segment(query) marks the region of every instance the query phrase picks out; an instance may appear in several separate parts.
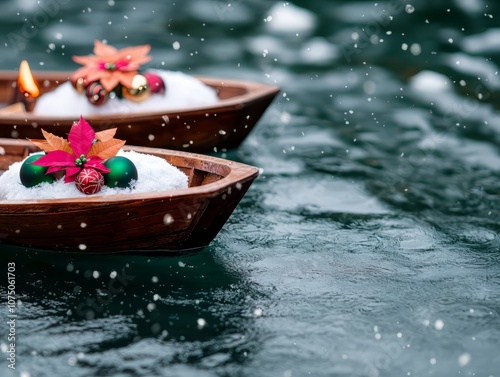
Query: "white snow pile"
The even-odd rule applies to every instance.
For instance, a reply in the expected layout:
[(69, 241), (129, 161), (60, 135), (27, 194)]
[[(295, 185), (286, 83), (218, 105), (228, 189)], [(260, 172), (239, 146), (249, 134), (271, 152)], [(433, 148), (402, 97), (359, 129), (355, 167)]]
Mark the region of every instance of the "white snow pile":
[(116, 155), (125, 157), (131, 160), (137, 168), (138, 174), (138, 179), (132, 183), (132, 188), (112, 188), (104, 186), (99, 193), (92, 195), (87, 195), (79, 192), (74, 183), (64, 183), (64, 178), (51, 183), (42, 183), (34, 187), (28, 188), (22, 185), (19, 174), (22, 162), (17, 162), (11, 165), (7, 171), (0, 175), (0, 200), (25, 200), (74, 198), (85, 197), (91, 197), (105, 195), (156, 192), (166, 190), (188, 188), (188, 177), (178, 169), (160, 157), (139, 153), (132, 151), (121, 151)]
[(91, 105), (85, 95), (77, 92), (69, 81), (61, 85), (52, 91), (39, 97), (33, 111), (37, 115), (47, 116), (76, 117), (94, 115), (124, 114), (161, 111), (184, 108), (215, 105), (218, 101), (217, 91), (191, 76), (180, 72), (151, 69), (147, 71), (156, 74), (164, 80), (166, 89), (165, 94), (152, 94), (145, 100), (137, 103), (125, 99), (109, 98), (107, 102), (100, 106)]

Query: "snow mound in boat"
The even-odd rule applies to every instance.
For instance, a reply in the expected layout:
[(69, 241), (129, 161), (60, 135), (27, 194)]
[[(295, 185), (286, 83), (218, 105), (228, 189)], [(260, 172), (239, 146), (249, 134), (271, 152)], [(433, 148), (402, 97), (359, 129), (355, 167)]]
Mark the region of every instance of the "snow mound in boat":
[(159, 75), (164, 81), (166, 88), (165, 94), (152, 94), (145, 100), (141, 102), (132, 102), (125, 99), (111, 98), (103, 105), (97, 106), (90, 104), (85, 95), (78, 93), (69, 81), (62, 84), (52, 91), (41, 96), (37, 101), (33, 111), (36, 115), (56, 117), (75, 117), (95, 115), (127, 114), (151, 112), (159, 112), (169, 110), (215, 105), (219, 100), (216, 91), (194, 77), (180, 72), (151, 69), (147, 71)]
[(21, 184), (19, 172), (23, 162), (17, 162), (11, 165), (7, 171), (0, 175), (0, 200), (25, 200), (54, 199), (92, 197), (104, 195), (143, 193), (188, 188), (188, 178), (185, 174), (162, 158), (156, 156), (139, 153), (132, 151), (121, 151), (116, 155), (126, 157), (134, 163), (138, 172), (138, 179), (133, 183), (131, 188), (112, 188), (104, 186), (99, 193), (92, 195), (87, 195), (79, 192), (74, 183), (69, 183), (65, 184), (63, 178), (52, 183), (43, 183), (37, 186), (28, 188)]

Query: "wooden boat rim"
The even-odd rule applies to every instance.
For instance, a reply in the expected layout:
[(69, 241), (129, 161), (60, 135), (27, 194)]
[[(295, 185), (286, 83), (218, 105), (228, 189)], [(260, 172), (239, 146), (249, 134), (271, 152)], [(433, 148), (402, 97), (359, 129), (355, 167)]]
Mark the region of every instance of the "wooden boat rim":
[[(160, 111), (154, 111), (127, 113), (118, 113), (106, 115), (84, 115), (86, 120), (91, 121), (100, 121), (105, 120), (122, 119), (124, 115), (133, 122), (136, 119), (147, 117), (159, 117), (169, 115), (182, 116), (187, 114), (223, 112), (251, 101), (266, 95), (275, 94), (279, 92), (279, 87), (277, 86), (242, 80), (204, 77), (200, 76), (193, 76), (209, 86), (214, 87), (227, 87), (244, 88), (248, 92), (224, 99), (220, 99), (217, 103), (210, 106), (203, 106), (168, 109)], [(45, 121), (72, 122), (76, 120), (72, 117), (64, 116), (53, 116), (39, 115), (31, 113), (25, 113), (21, 115), (17, 114), (2, 114), (0, 117), (7, 120), (11, 119), (14, 120), (22, 119), (28, 122)], [(63, 71), (33, 71), (35, 77), (42, 77), (38, 81), (48, 80), (61, 81), (67, 81), (73, 72)], [(18, 73), (12, 70), (0, 70), (0, 81), (4, 81), (9, 80), (16, 81)]]
[[(223, 189), (236, 184), (253, 178), (258, 175), (259, 169), (255, 167), (238, 162), (216, 157), (203, 155), (195, 153), (158, 148), (138, 146), (127, 146), (122, 149), (131, 150), (140, 153), (156, 155), (167, 155), (198, 160), (226, 167), (230, 169), (229, 174), (217, 181), (199, 186), (191, 187), (184, 189), (176, 189), (142, 193), (131, 193), (104, 195), (95, 195), (86, 197), (55, 199), (48, 199), (4, 200), (0, 200), (0, 216), (2, 207), (17, 206), (30, 207), (30, 206), (82, 204), (99, 204), (125, 202), (143, 200), (169, 200), (174, 198), (196, 196), (203, 196), (209, 198), (218, 194)], [(0, 147), (9, 145), (26, 146), (32, 146), (31, 142), (12, 139), (0, 139)]]

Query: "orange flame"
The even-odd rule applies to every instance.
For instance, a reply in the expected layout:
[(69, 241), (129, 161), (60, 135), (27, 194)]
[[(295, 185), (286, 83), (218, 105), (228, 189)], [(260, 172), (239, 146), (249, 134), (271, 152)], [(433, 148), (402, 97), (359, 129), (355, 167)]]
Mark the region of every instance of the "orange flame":
[(28, 62), (25, 60), (23, 60), (20, 65), (19, 69), (18, 84), (19, 89), (24, 95), (26, 97), (37, 98), (40, 94), (39, 86), (36, 81), (31, 72)]

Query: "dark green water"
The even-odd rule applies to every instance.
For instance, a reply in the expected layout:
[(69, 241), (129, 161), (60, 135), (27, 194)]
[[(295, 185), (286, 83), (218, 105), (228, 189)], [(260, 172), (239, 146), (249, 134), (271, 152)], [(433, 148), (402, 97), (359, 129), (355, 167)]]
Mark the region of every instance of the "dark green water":
[[(275, 1), (132, 1), (21, 0), (0, 2), (0, 69), (16, 69), (20, 60), (27, 58), (35, 69), (74, 69), (70, 56), (90, 53), (95, 37), (119, 46), (152, 43), (153, 66), (213, 76), (241, 78), (280, 85), (283, 91), (245, 143), (226, 157), (262, 167), (263, 172), (212, 245), (195, 256), (183, 258), (65, 255), (37, 253), (1, 246), (0, 317), (0, 376), (34, 377), (57, 376), (261, 376), (293, 377), (312, 376), (366, 377), (377, 376), (500, 376), (500, 124), (499, 110), (500, 3), (490, 0), (422, 1), (297, 1), (287, 6)], [(8, 370), (6, 276), (8, 262), (16, 263), (17, 322), (16, 327), (16, 371)], [(302, 11), (281, 21), (279, 15), (299, 7)]]

